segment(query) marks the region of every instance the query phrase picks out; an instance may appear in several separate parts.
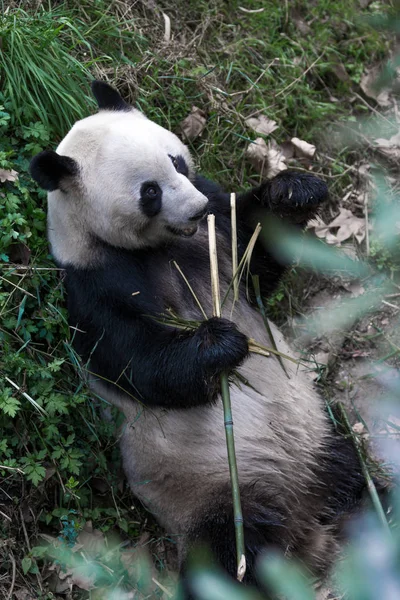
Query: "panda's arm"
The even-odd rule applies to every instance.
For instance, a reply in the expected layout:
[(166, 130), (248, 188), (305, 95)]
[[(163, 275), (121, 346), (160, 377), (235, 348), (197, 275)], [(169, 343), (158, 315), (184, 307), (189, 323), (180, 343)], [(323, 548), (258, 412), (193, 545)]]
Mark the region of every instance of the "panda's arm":
[[(252, 253), (251, 272), (260, 276), (261, 295), (268, 298), (275, 290), (288, 264), (286, 259), (276, 253), (274, 235), (269, 236), (268, 229), (275, 235), (277, 230), (276, 221), (302, 230), (309, 220), (315, 216), (321, 204), (327, 197), (328, 193), (326, 184), (312, 174), (284, 171), (273, 178), (263, 183), (258, 187), (237, 195), (238, 249), (240, 259), (254, 231), (256, 224), (261, 221), (263, 226), (262, 240), (258, 241)], [(216, 215), (216, 223), (220, 232), (231, 238), (230, 194), (226, 193), (216, 184), (198, 175), (195, 182), (196, 187), (209, 198), (208, 210)]]
[(91, 370), (98, 373), (108, 381), (117, 382), (119, 389), (125, 389), (147, 406), (160, 406), (173, 409), (186, 408), (205, 404), (215, 400), (219, 392), (219, 374), (223, 371), (229, 371), (239, 365), (248, 354), (248, 340), (230, 321), (214, 318), (204, 322), (195, 330), (180, 330), (158, 323), (154, 318), (147, 316), (129, 318), (125, 315), (108, 316), (107, 325), (101, 340), (91, 354)]
[(115, 375), (123, 370), (129, 361), (128, 371), (141, 400), (145, 405), (177, 409), (203, 405), (215, 400), (220, 390), (219, 376), (222, 371), (229, 371), (238, 366), (248, 356), (248, 342), (246, 337), (229, 320), (212, 318), (204, 322), (195, 330), (180, 330), (157, 323), (150, 317), (142, 317), (130, 322), (130, 328), (125, 328), (129, 323), (125, 322), (124, 332), (117, 337), (113, 336), (110, 348), (117, 363)]

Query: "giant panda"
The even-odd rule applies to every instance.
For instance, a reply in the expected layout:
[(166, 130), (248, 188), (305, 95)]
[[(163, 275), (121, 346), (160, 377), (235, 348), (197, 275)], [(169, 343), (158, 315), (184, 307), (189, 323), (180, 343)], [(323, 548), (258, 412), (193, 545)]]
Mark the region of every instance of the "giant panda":
[[(358, 504), (365, 483), (351, 442), (341, 436), (330, 421), (322, 399), (300, 367), (287, 361), (285, 373), (278, 359), (249, 352), (248, 339), (272, 346), (261, 315), (254, 305), (245, 281), (240, 282), (240, 300), (233, 305), (229, 295), (221, 318), (212, 317), (211, 287), (206, 213), (215, 213), (218, 248), (221, 294), (227, 291), (232, 276), (230, 198), (218, 185), (197, 174), (189, 151), (179, 138), (127, 104), (115, 89), (97, 80), (91, 86), (100, 111), (76, 123), (56, 149), (42, 152), (31, 161), (31, 175), (48, 193), (48, 236), (54, 260), (65, 272), (69, 317), (74, 345), (85, 366), (92, 391), (120, 409), (126, 417), (120, 440), (124, 468), (132, 492), (177, 541), (181, 571), (185, 573), (189, 551), (199, 543), (208, 546), (217, 563), (232, 575), (236, 573), (234, 521), (220, 391), (220, 373), (233, 372), (230, 389), (243, 513), (247, 568), (244, 583), (256, 582), (256, 557), (274, 547), (304, 563), (316, 577), (323, 577), (336, 553), (343, 520)], [(238, 250), (240, 259), (252, 234), (255, 216), (260, 212), (302, 229), (327, 196), (326, 184), (312, 174), (287, 171), (237, 196)], [(273, 292), (285, 268), (265, 237), (254, 249), (250, 269), (260, 277), (264, 298)], [(274, 340), (282, 353), (292, 354), (279, 330), (271, 323)], [(209, 318), (205, 319), (186, 283), (172, 261), (179, 266)], [(171, 314), (185, 322), (197, 323), (196, 327), (177, 326), (176, 320), (164, 318)]]

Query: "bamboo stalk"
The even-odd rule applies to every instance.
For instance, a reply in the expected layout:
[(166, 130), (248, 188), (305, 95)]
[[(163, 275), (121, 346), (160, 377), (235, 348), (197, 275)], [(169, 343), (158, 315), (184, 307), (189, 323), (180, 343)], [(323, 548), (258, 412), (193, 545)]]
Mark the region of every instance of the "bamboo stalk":
[(372, 503), (385, 532), (391, 534), (390, 528), (387, 520), (386, 515), (374, 482), (370, 474), (361, 449), (359, 441), (351, 425), (345, 408), (343, 403), (339, 402), (338, 406), (342, 417), (349, 434), (352, 439), (357, 454), (360, 462), (362, 472), (364, 476), (371, 499)]
[(231, 193), (230, 199), (231, 207), (231, 232), (232, 254), (232, 266), (233, 280), (234, 302), (239, 301), (239, 294), (238, 267), (237, 235), (236, 203), (236, 193)]
[[(246, 571), (246, 564), (244, 538), (243, 519), (241, 504), (239, 482), (235, 448), (233, 424), (228, 377), (228, 373), (225, 372), (221, 374), (221, 391), (224, 413), (224, 421), (230, 476), (231, 480), (235, 531), (237, 559), (237, 577), (238, 581), (242, 581)], [(209, 248), (213, 307), (213, 314), (217, 317), (221, 317), (220, 293), (219, 284), (217, 252), (215, 226), (215, 215), (211, 214), (208, 217)]]

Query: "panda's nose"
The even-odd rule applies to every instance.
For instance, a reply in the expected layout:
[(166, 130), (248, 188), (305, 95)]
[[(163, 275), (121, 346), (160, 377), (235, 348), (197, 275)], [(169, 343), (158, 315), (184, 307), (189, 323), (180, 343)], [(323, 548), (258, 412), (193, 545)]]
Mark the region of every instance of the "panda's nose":
[(197, 221), (199, 220), (206, 215), (207, 211), (207, 207), (206, 207), (202, 209), (193, 216), (188, 219), (190, 221)]

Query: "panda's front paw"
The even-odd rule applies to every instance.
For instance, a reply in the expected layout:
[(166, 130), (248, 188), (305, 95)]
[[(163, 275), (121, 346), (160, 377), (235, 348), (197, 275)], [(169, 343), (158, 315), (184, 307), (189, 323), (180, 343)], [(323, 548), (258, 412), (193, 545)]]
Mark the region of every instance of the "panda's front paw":
[(292, 221), (302, 221), (313, 216), (317, 211), (319, 207), (327, 198), (328, 194), (328, 190), (325, 182), (312, 174), (292, 171), (283, 171), (262, 186), (262, 203), (272, 211), (280, 216), (290, 216)]
[(200, 325), (195, 334), (196, 343), (198, 344), (199, 357), (204, 363), (206, 370), (210, 372), (215, 373), (233, 369), (241, 364), (249, 354), (247, 337), (237, 329), (236, 325), (227, 319), (213, 317)]

